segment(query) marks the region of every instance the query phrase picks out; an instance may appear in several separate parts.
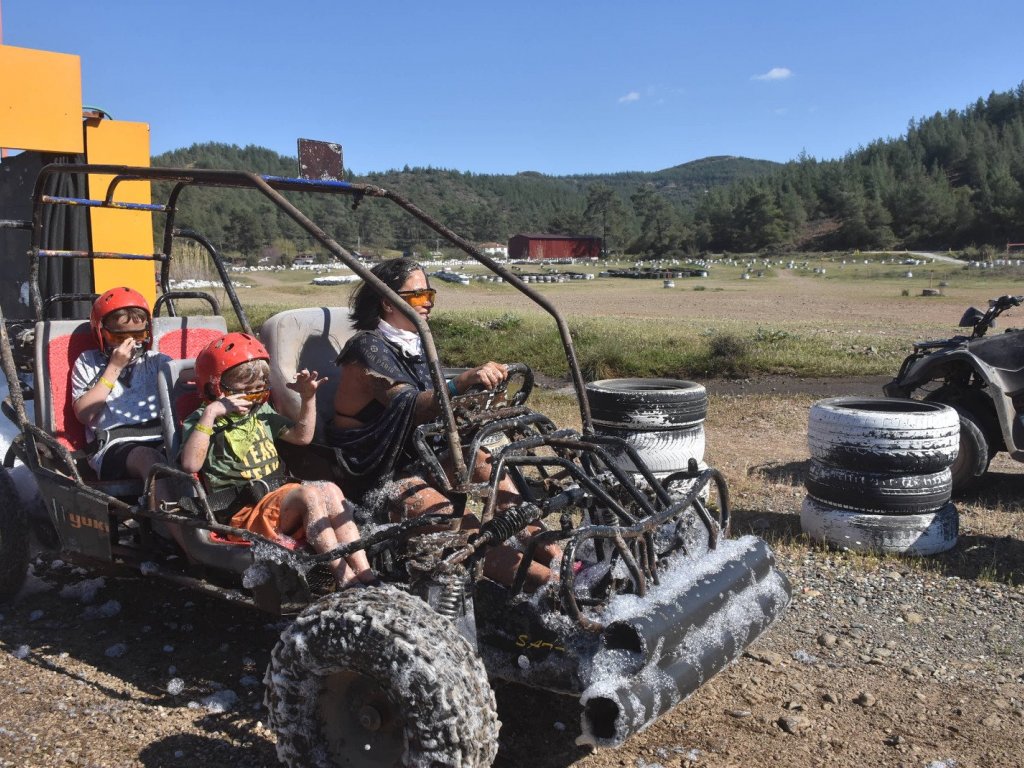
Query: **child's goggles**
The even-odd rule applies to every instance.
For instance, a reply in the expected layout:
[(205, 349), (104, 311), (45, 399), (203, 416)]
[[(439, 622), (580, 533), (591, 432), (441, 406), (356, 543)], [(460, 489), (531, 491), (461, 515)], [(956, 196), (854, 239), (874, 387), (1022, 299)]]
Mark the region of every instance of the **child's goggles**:
[(253, 391), (236, 391), (224, 388), (225, 393), (230, 396), (240, 396), (247, 401), (254, 404), (262, 404), (268, 401), (270, 393), (270, 389), (265, 389)]
[(127, 339), (131, 338), (139, 342), (147, 342), (150, 338), (150, 332), (148, 328), (146, 329), (127, 331), (115, 331), (104, 327), (104, 332), (114, 344), (121, 344)]
[(408, 291), (397, 291), (398, 295), (402, 297), (411, 307), (418, 308), (433, 304), (436, 296), (436, 290), (431, 288), (420, 289)]

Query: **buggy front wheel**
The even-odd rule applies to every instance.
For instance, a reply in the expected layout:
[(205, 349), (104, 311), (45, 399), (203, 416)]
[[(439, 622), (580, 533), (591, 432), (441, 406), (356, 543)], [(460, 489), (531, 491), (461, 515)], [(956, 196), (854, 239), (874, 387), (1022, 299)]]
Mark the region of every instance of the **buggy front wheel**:
[(6, 468), (0, 467), (0, 602), (13, 597), (21, 588), (25, 582), (30, 556), (30, 540), (28, 514), (15, 485)]
[(457, 765), (469, 768), (491, 766), (497, 750), (498, 723), (494, 698), (481, 660), (453, 624), (418, 598), (393, 588), (366, 588), (335, 593), (309, 606), (282, 635), (273, 651), (265, 680), (269, 723), (276, 734), (278, 757), (289, 766), (347, 766), (360, 767)]

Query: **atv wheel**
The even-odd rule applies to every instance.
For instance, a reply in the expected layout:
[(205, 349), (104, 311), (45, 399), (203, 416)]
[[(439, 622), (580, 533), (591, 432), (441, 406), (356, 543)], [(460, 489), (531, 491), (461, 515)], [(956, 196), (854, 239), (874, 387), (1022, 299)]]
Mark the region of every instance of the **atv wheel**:
[(453, 625), (418, 598), (392, 588), (351, 589), (327, 597), (308, 607), (282, 635), (272, 654), (265, 679), (269, 723), (277, 735), (277, 755), (287, 766), (356, 766), (364, 768), (391, 766), (462, 766), (472, 768), (490, 766), (496, 754), (499, 724), (493, 695), (482, 661)]
[(958, 407), (960, 426), (959, 451), (951, 466), (953, 492), (958, 495), (973, 489), (981, 478), (987, 472), (991, 459), (989, 443), (975, 415)]
[(14, 596), (22, 587), (26, 579), (30, 553), (28, 514), (15, 485), (5, 468), (0, 468), (0, 600), (5, 600)]

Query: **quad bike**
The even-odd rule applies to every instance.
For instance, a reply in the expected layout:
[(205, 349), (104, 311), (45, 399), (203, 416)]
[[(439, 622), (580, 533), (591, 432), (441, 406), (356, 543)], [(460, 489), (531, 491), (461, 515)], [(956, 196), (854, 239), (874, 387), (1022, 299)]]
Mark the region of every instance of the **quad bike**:
[(1024, 426), (1019, 415), (1024, 409), (1024, 331), (1010, 328), (1000, 334), (986, 335), (1001, 314), (1020, 305), (1024, 297), (1006, 295), (989, 301), (989, 308), (983, 312), (974, 307), (968, 308), (959, 322), (959, 327), (971, 329), (970, 335), (957, 335), (948, 339), (916, 342), (912, 352), (903, 362), (896, 377), (884, 387), (885, 396), (922, 399), (949, 405), (956, 409), (960, 418), (959, 452), (951, 468), (954, 493), (967, 491), (976, 485), (986, 472), (993, 457), (1004, 450), (1015, 460), (1024, 461)]
[[(45, 167), (40, 174), (97, 173), (114, 177), (105, 200), (81, 201), (37, 194), (35, 204), (111, 206), (117, 183), (138, 178), (171, 183), (167, 205), (149, 207), (166, 214), (159, 287), (154, 323), (155, 344), (176, 359), (164, 367), (160, 389), (168, 463), (156, 465), (144, 486), (112, 486), (90, 478), (82, 465), (69, 408), (65, 373), (82, 346), (81, 321), (46, 320), (46, 307), (67, 296), (44, 297), (30, 284), (36, 319), (32, 344), (0, 323), (0, 359), (12, 393), (7, 411), (21, 430), (4, 465), (24, 462), (38, 484), (43, 503), (28, 507), (16, 503), (0, 508), (0, 536), (5, 566), (0, 572), (0, 600), (18, 591), (28, 559), (28, 530), (37, 530), (70, 557), (118, 564), (279, 615), (295, 616), (274, 650), (265, 680), (266, 701), (280, 759), (289, 765), (489, 765), (496, 755), (498, 723), (489, 677), (578, 697), (583, 743), (615, 747), (682, 701), (753, 642), (787, 606), (791, 590), (766, 543), (754, 536), (729, 539), (729, 495), (720, 472), (696, 464), (659, 480), (622, 437), (596, 435), (568, 326), (553, 306), (515, 275), (401, 197), (381, 188), (341, 181), (274, 177), (231, 171), (64, 165)], [(422, 338), (442, 416), (417, 428), (414, 442), (421, 466), (460, 512), (471, 508), (482, 522), (477, 531), (449, 530), (450, 517), (431, 515), (395, 522), (367, 501), (360, 510), (362, 539), (323, 555), (218, 523), (200, 482), (173, 466), (182, 418), (197, 404), (191, 360), (209, 337), (226, 327), (211, 296), (212, 314), (179, 317), (180, 302), (197, 296), (170, 290), (172, 238), (188, 237), (207, 248), (242, 328), (250, 326), (216, 249), (198, 234), (174, 228), (176, 200), (192, 186), (243, 187), (260, 193), (410, 318)], [(450, 397), (430, 330), (415, 311), (300, 211), (282, 192), (349, 195), (355, 205), (373, 197), (395, 203), (546, 309), (558, 326), (579, 404), (582, 431), (560, 428), (528, 404), (534, 376), (526, 364), (512, 364), (510, 381), (494, 390)], [(265, 322), (260, 333), (271, 354), (273, 403), (284, 414), (294, 413), (294, 394), (282, 386), (300, 367), (327, 371), (349, 331), (346, 309), (321, 307), (285, 311)], [(363, 548), (383, 581), (382, 587), (332, 591), (326, 562)], [(315, 444), (282, 455), (297, 478), (346, 480), (345, 468), (329, 447)], [(526, 570), (543, 544), (556, 541), (564, 552), (556, 579), (532, 594), (524, 590)], [(492, 547), (511, 543), (525, 554), (510, 586), (484, 577), (483, 560)], [(523, 501), (498, 515), (496, 485), (507, 476), (515, 483)], [(479, 447), (491, 445), (493, 470), (488, 483), (471, 482)], [(36, 215), (30, 254), (34, 276), (39, 258), (70, 256), (42, 246)], [(179, 500), (157, 503), (153, 489), (162, 477), (178, 486)], [(35, 349), (34, 365), (15, 359), (25, 344)], [(35, 374), (34, 394), (20, 386), (28, 368)], [(447, 475), (440, 456), (451, 455), (454, 471)], [(28, 419), (27, 396), (35, 400), (35, 421)], [(527, 537), (522, 532), (536, 524), (544, 530)], [(329, 393), (317, 410), (330, 410)]]

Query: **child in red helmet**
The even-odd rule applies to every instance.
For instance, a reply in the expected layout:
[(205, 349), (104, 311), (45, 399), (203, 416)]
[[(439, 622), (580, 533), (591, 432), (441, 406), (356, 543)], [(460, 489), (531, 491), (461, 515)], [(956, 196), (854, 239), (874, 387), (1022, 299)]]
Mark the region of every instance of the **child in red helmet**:
[(76, 417), (85, 426), (90, 455), (88, 461), (100, 479), (146, 478), (153, 463), (164, 458), (160, 449), (162, 434), (157, 393), (158, 372), (162, 363), (171, 358), (152, 350), (151, 315), (146, 298), (129, 287), (118, 287), (105, 292), (94, 303), (89, 320), (99, 348), (83, 352), (75, 362), (71, 376), (73, 407)]
[[(315, 392), (326, 379), (302, 369), (288, 386), (301, 396), (299, 420), (293, 424), (269, 406), (269, 354), (256, 338), (243, 333), (230, 333), (210, 343), (196, 358), (196, 382), (206, 403), (185, 420), (181, 462), (184, 471), (201, 474), (214, 514), (220, 521), (274, 539), (303, 532), (317, 552), (326, 552), (358, 539), (360, 534), (341, 490), (335, 484), (288, 482), (274, 443), (275, 437), (300, 446), (310, 444), (315, 430)], [(338, 584), (344, 586), (377, 582), (363, 550), (330, 563)]]

